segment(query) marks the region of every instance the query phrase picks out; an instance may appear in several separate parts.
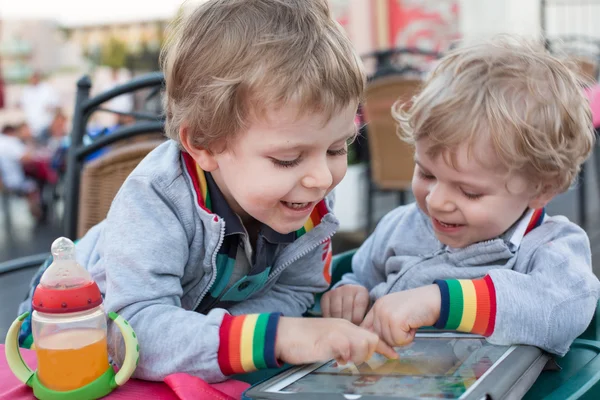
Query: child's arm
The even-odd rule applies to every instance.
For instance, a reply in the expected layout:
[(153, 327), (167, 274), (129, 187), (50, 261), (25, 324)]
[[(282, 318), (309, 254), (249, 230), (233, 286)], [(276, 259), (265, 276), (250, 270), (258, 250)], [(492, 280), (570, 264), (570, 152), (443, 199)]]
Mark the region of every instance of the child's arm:
[(585, 232), (575, 225), (561, 223), (560, 236), (546, 240), (544, 244), (537, 248), (530, 259), (523, 255), (528, 265), (528, 274), (506, 269), (493, 269), (483, 279), (435, 281), (437, 284), (390, 294), (378, 299), (361, 326), (374, 329), (389, 345), (404, 344), (411, 341), (417, 327), (435, 324), (438, 328), (481, 334), (489, 337), (490, 342), (503, 345), (518, 344), (530, 344), (559, 355), (565, 354), (573, 340), (586, 329), (595, 311), (600, 289), (600, 284), (592, 272), (589, 242)]
[[(573, 340), (587, 329), (595, 310), (600, 292), (600, 283), (592, 271), (591, 254), (588, 237), (582, 229), (573, 223), (552, 221), (544, 224), (529, 235), (540, 234), (545, 226), (550, 230), (559, 229), (560, 235), (549, 236), (534, 252), (528, 264), (528, 273), (524, 274), (511, 270), (497, 269), (491, 271), (485, 279), (490, 280), (494, 289), (489, 291), (495, 298), (495, 322), (489, 336), (490, 342), (498, 344), (530, 344), (562, 356), (567, 352)], [(450, 310), (454, 310), (454, 304), (459, 303), (450, 291), (448, 303)]]
[[(218, 361), (219, 332), (225, 314), (225, 310), (216, 310), (206, 315), (186, 310), (182, 302), (184, 295), (182, 283), (190, 253), (190, 237), (194, 231), (193, 224), (184, 225), (171, 200), (172, 196), (162, 190), (158, 191), (143, 177), (134, 176), (127, 179), (115, 199), (108, 214), (104, 229), (97, 245), (100, 256), (98, 263), (91, 266), (90, 273), (105, 271), (105, 307), (107, 312), (116, 312), (128, 321), (134, 329), (140, 344), (140, 360), (135, 372), (136, 377), (149, 380), (161, 380), (168, 374), (182, 372), (197, 376), (209, 381), (224, 380)], [(124, 358), (124, 347), (116, 324), (109, 322), (109, 351), (114, 361), (120, 364)], [(188, 206), (194, 211), (191, 201)], [(187, 309), (194, 306), (187, 304)]]

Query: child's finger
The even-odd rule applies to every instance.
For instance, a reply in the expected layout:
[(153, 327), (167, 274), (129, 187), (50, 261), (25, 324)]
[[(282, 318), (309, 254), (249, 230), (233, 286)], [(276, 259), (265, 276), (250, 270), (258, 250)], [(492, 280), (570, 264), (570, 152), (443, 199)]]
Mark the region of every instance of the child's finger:
[(321, 301), (321, 308), (322, 316), (326, 318), (330, 317), (331, 316), (330, 311), (330, 299), (331, 295), (330, 293), (326, 293), (322, 296)]
[(378, 339), (373, 333), (368, 333), (369, 337), (363, 338), (357, 338), (353, 339), (352, 344), (351, 357), (351, 361), (356, 364), (360, 364), (368, 360), (371, 356)]
[(354, 298), (353, 294), (349, 293), (343, 296), (342, 301), (342, 316), (340, 316), (344, 319), (352, 322), (352, 320), (353, 310), (355, 306), (354, 303)]
[(364, 292), (359, 292), (354, 298), (352, 314), (352, 322), (357, 325), (361, 322), (367, 310), (369, 304), (369, 300), (368, 293)]
[(368, 330), (373, 331), (373, 321), (374, 317), (373, 313), (373, 309), (370, 310), (372, 311), (369, 311), (360, 325), (360, 327), (364, 328)]
[(410, 326), (403, 324), (395, 324), (394, 326), (390, 326), (388, 335), (389, 335), (391, 342), (386, 339), (386, 342), (401, 346), (409, 343), (413, 341), (416, 333), (416, 329), (410, 328)]
[(331, 345), (331, 349), (333, 353), (333, 358), (337, 361), (343, 365), (349, 361), (351, 357), (351, 344), (349, 339), (345, 336), (337, 335), (335, 339)]
[(342, 318), (343, 304), (342, 302), (343, 296), (341, 296), (339, 292), (332, 293), (330, 297), (330, 316), (334, 318)]
[(382, 338), (382, 325), (381, 316), (374, 316), (373, 319), (373, 329), (376, 334), (381, 338)]
[(377, 353), (382, 355), (390, 359), (397, 359), (398, 355), (396, 351), (390, 346), (382, 340), (379, 340), (379, 341), (375, 350)]

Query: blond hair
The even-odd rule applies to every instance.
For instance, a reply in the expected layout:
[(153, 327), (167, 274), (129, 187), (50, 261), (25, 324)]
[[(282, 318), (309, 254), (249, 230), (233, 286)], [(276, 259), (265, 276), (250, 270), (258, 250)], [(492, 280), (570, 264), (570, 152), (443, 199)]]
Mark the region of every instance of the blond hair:
[(160, 57), (166, 81), (164, 104), (166, 115), (166, 135), (180, 143), (179, 129), (184, 123), (191, 130), (194, 145), (209, 149), (218, 143), (227, 144), (231, 138), (248, 127), (253, 117), (259, 117), (268, 111), (290, 104), (297, 107), (299, 116), (315, 112), (330, 118), (334, 113), (352, 103), (362, 100), (365, 82), (365, 77), (360, 60), (339, 24), (331, 18), (326, 0), (210, 0), (197, 8), (193, 13), (177, 22)]
[(541, 44), (514, 37), (502, 36), (488, 41), (459, 48), (443, 58), (427, 80), (422, 91), (413, 99), (411, 105), (395, 104), (392, 112), (399, 125), (399, 135), (410, 144), (427, 137), (431, 142), (430, 155), (450, 154), (450, 160), (454, 159), (454, 151), (459, 144), (466, 143), (471, 147), (479, 138), (489, 138), (500, 164), (510, 173), (519, 172), (540, 190), (544, 187), (558, 193), (567, 190), (577, 176), (581, 165), (590, 154), (595, 140), (589, 104), (583, 93), (583, 82), (565, 62), (547, 52)]

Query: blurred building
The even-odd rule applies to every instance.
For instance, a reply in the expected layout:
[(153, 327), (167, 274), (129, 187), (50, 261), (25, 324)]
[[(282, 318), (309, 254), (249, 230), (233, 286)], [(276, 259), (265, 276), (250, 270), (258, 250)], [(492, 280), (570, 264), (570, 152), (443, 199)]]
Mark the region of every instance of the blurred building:
[(146, 50), (152, 52), (157, 52), (162, 42), (165, 29), (170, 19), (166, 17), (162, 19), (146, 21), (139, 21), (123, 22), (107, 24), (89, 24), (77, 26), (76, 25), (64, 27), (70, 42), (78, 46), (89, 58), (93, 59), (100, 60), (103, 49), (110, 45), (111, 40), (117, 40), (124, 44), (126, 53), (133, 54), (138, 54)]
[(1, 70), (6, 83), (25, 82), (35, 70), (40, 71), (45, 74), (49, 74), (65, 68), (75, 68), (82, 67), (83, 63), (79, 49), (68, 44), (65, 39), (65, 34), (57, 22), (49, 20), (1, 20), (0, 25), (0, 50)]
[(0, 38), (0, 54), (4, 79), (8, 82), (27, 80), (34, 70), (40, 70), (44, 72), (55, 70), (59, 64), (59, 52), (61, 44), (60, 33), (55, 22), (40, 20), (3, 20), (0, 26), (1, 31)]

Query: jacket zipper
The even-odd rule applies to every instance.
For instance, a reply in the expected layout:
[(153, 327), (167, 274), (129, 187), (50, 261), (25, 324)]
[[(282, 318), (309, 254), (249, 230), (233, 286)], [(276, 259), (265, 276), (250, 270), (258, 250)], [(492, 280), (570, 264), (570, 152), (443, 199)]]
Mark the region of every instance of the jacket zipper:
[(193, 310), (194, 311), (197, 309), (203, 299), (214, 283), (216, 279), (217, 275), (217, 270), (216, 261), (218, 253), (222, 244), (224, 240), (225, 232), (225, 223), (221, 221), (220, 234), (219, 240), (215, 249), (213, 253), (211, 262), (212, 266), (213, 274), (209, 283), (205, 288), (197, 300)]
[(295, 257), (280, 265), (275, 269), (265, 282), (265, 286), (274, 279), (286, 268), (290, 265), (295, 262), (326, 242), (331, 239), (331, 238), (335, 233), (335, 231), (330, 233), (323, 239), (317, 244), (308, 248), (304, 251), (296, 255)]
[[(209, 283), (198, 298), (192, 311), (196, 310), (204, 297), (210, 289), (214, 283), (216, 279), (217, 275), (217, 270), (216, 261), (218, 253), (222, 244), (224, 240), (225, 232), (225, 223), (220, 217), (213, 213), (213, 219), (216, 215), (220, 220), (221, 225), (220, 228), (220, 235), (219, 240), (216, 247), (211, 259), (213, 274)], [(191, 183), (191, 179), (189, 171), (184, 167), (182, 168), (188, 180), (188, 184), (191, 188), (192, 192), (195, 192), (192, 184)], [(200, 212), (205, 212), (205, 211), (196, 205)], [(184, 166), (185, 166), (185, 162), (182, 161)], [(195, 195), (198, 196), (198, 194)]]

